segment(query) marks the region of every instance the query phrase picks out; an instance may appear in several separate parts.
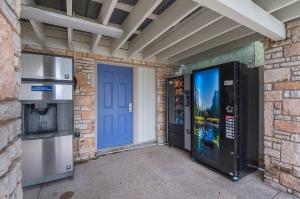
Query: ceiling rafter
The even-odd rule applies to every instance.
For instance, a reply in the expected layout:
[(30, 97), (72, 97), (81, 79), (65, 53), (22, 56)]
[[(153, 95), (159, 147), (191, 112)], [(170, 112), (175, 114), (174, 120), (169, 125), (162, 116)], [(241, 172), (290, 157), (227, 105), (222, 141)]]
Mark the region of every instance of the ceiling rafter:
[[(118, 1), (119, 0), (106, 0), (102, 5), (101, 11), (100, 11), (98, 15), (98, 19), (97, 20), (101, 23), (105, 25), (107, 25), (115, 7)], [(93, 34), (92, 38), (91, 47), (91, 51), (94, 52), (102, 36), (101, 34)]]
[(193, 55), (204, 52), (208, 50), (233, 41), (250, 35), (255, 33), (254, 31), (246, 27), (242, 26), (241, 26), (237, 28), (220, 35), (219, 36), (204, 43), (200, 45), (195, 46), (174, 56), (169, 58), (168, 61), (171, 63), (175, 63), (187, 57), (189, 57), (189, 55)]
[(289, 5), (281, 9), (276, 11), (273, 15), (277, 18), (279, 19), (283, 22), (285, 22), (293, 20), (297, 18), (300, 18), (300, 1), (296, 1), (298, 2)]
[(97, 23), (91, 21), (85, 20), (81, 18), (70, 16), (65, 15), (58, 12), (52, 12), (34, 7), (33, 7), (22, 5), (21, 8), (21, 18), (32, 20), (35, 20), (40, 22), (45, 23), (79, 30), (96, 34), (100, 34), (114, 38), (118, 38), (122, 35), (123, 31), (120, 29), (113, 27)]
[[(50, 8), (39, 5), (35, 5), (34, 7), (43, 10), (56, 13), (64, 15), (68, 14), (67, 13), (63, 11), (52, 9), (54, 8)], [(98, 21), (94, 19), (78, 15), (75, 15), (77, 14), (73, 12), (73, 17), (79, 18), (81, 19), (95, 23), (98, 23)], [(120, 29), (121, 29), (121, 25), (113, 23), (108, 22), (108, 24), (106, 25), (113, 27)], [(136, 30), (134, 33), (135, 34), (140, 34), (141, 31)]]
[[(127, 4), (119, 2), (117, 3), (115, 8), (129, 13), (133, 10), (134, 6)], [(151, 13), (147, 18), (154, 20), (156, 19), (158, 15)], [(92, 0), (92, 1), (103, 4), (106, 1), (104, 0)]]
[(207, 9), (201, 9), (186, 19), (182, 21), (178, 24), (172, 29), (167, 32), (154, 42), (148, 46), (144, 49), (143, 58), (145, 59), (155, 55), (172, 46), (188, 37), (214, 23), (219, 20), (223, 18), (224, 17), (215, 12)]
[[(205, 31), (205, 29), (202, 30), (199, 31), (201, 32), (197, 32), (195, 36), (193, 35), (187, 38), (180, 43), (180, 42), (174, 46), (172, 46), (158, 54), (157, 55), (157, 59), (165, 60), (177, 54), (184, 53), (183, 51), (192, 48), (196, 46), (200, 46), (204, 43), (208, 41), (208, 39), (203, 41), (199, 39), (203, 38), (203, 34)], [(275, 14), (277, 13), (273, 10), (278, 10), (278, 12), (279, 12), (286, 7), (292, 6), (296, 7), (294, 2), (292, 5), (286, 1), (292, 2), (291, 1), (293, 0), (285, 0), (281, 1), (281, 4), (277, 3), (277, 7), (275, 7), (271, 4), (265, 5), (264, 9), (265, 9), (266, 12)], [(217, 34), (217, 31), (215, 37), (213, 37), (213, 34), (211, 34), (211, 39), (213, 39), (221, 34)], [(228, 31), (224, 30), (224, 34), (225, 33), (229, 31), (232, 30), (232, 27), (229, 27)], [(213, 24), (210, 26), (214, 26), (216, 25), (222, 27), (216, 23), (218, 23), (219, 22), (214, 22), (217, 24)], [(288, 14), (289, 16), (293, 13), (289, 12), (283, 12), (286, 13), (290, 13)], [(237, 28), (241, 26), (240, 24), (234, 28)], [(193, 56), (192, 54), (188, 56)], [(258, 0), (259, 2), (262, 0)]]
[(239, 24), (227, 18), (222, 18), (214, 23), (198, 32), (183, 40), (172, 46), (166, 50), (162, 52), (157, 55), (157, 59), (162, 60), (162, 59), (166, 59), (191, 48), (195, 46), (199, 45), (230, 31), (236, 29), (241, 26)]
[[(113, 23), (110, 23), (109, 21), (108, 25), (114, 27), (121, 29), (121, 25)], [(134, 34), (138, 34), (137, 35), (141, 33), (141, 31), (140, 30), (136, 30), (134, 33)]]
[(179, 22), (198, 8), (200, 7), (200, 5), (192, 1), (188, 0), (179, 0), (181, 1), (176, 1), (160, 15), (159, 14), (158, 18), (143, 30), (140, 35), (139, 35), (129, 43), (128, 56), (129, 58), (133, 56), (164, 33)]
[[(150, 41), (139, 50), (137, 52), (143, 51), (143, 59), (146, 59), (155, 55), (157, 55), (157, 60), (163, 59), (163, 55), (164, 55), (173, 62), (176, 59), (181, 56), (195, 56), (196, 51), (193, 50), (209, 43), (217, 40), (233, 28), (239, 28), (242, 26), (237, 27), (233, 26), (218, 34), (212, 34), (210, 39), (206, 40), (199, 40), (204, 37), (197, 37), (196, 42), (192, 42), (190, 46), (188, 47), (187, 43), (180, 43), (188, 38), (196, 38), (196, 34), (201, 35), (197, 32), (202, 32), (213, 24), (218, 24), (217, 21), (224, 19), (223, 15), (213, 19), (202, 26), (195, 25), (198, 21), (206, 19), (199, 17), (199, 13), (205, 9), (202, 8), (201, 10), (186, 18), (180, 20), (180, 22), (165, 31), (153, 40)], [(260, 9), (261, 7), (264, 13), (272, 13), (270, 16), (278, 19), (282, 23), (295, 19), (300, 17), (299, 8), (300, 10), (300, 0), (251, 0), (250, 4), (254, 3)], [(46, 39), (45, 31), (46, 23), (44, 18), (29, 19), (29, 20), (40, 42), (45, 46), (45, 37)], [(163, 13), (158, 15), (151, 13), (147, 18), (157, 19), (146, 27), (143, 31), (136, 30), (130, 34), (135, 36), (130, 42), (124, 41), (129, 44), (129, 50), (127, 51), (128, 57), (131, 57), (130, 50), (132, 50), (133, 44), (135, 42), (143, 35), (145, 35), (148, 28), (158, 21), (157, 18), (166, 13), (171, 6)], [(85, 17), (77, 16), (70, 11), (68, 11), (68, 0), (66, 0), (66, 12), (62, 11), (54, 10), (54, 15), (58, 13), (64, 15), (74, 18), (82, 19), (87, 21), (87, 23), (91, 22), (99, 25), (104, 24), (93, 19)], [(119, 2), (117, 2), (113, 10), (116, 9), (122, 10), (126, 12), (132, 12), (135, 6)], [(72, 20), (71, 27), (69, 24), (65, 25), (56, 25), (60, 22), (51, 23), (54, 25), (66, 27), (68, 31), (68, 47), (70, 48), (72, 41), (72, 37), (73, 35), (71, 31), (75, 25)], [(41, 7), (36, 5), (35, 5), (33, 0), (21, 0), (22, 4), (36, 8)], [(241, 38), (255, 38), (251, 35), (257, 35), (254, 30), (252, 34), (251, 34), (233, 41), (229, 41), (229, 43), (234, 43), (237, 41), (245, 41)], [(211, 3), (212, 1), (224, 2), (236, 2), (243, 3), (249, 0), (210, 0)], [(122, 26), (116, 24), (108, 23), (107, 22), (106, 27), (114, 27), (118, 29), (122, 32)], [(169, 56), (166, 51), (173, 49), (177, 46), (179, 50), (177, 54), (173, 54), (170, 50)], [(90, 0), (97, 2), (102, 3), (101, 10), (103, 10), (104, 3), (108, 0)], [(94, 18), (97, 14), (95, 9), (91, 9), (92, 14), (88, 15)], [(76, 28), (78, 30), (89, 32), (95, 35), (95, 30), (90, 29), (87, 31), (82, 29)], [(209, 1), (209, 0), (193, 0), (191, 2), (205, 1)], [(194, 19), (195, 23), (193, 27), (190, 20)], [(212, 50), (209, 49), (204, 52), (200, 52), (203, 56), (206, 52)], [(198, 20), (192, 18), (198, 16)], [(219, 46), (211, 48), (214, 49), (219, 48), (217, 47)], [(219, 44), (223, 46), (228, 44)], [(199, 7), (203, 5), (199, 3)], [(200, 41), (200, 45), (196, 43)], [(186, 60), (189, 58), (184, 58), (182, 59)], [(243, 15), (246, 13), (239, 13)], [(91, 45), (92, 48), (94, 40)], [(112, 36), (108, 35), (106, 36), (110, 37)], [(177, 45), (179, 44), (185, 44), (183, 45)], [(188, 50), (189, 54), (186, 53)], [(178, 2), (179, 0), (174, 1)]]
[(265, 10), (269, 12), (270, 13), (272, 13), (288, 6), (299, 1), (300, 0), (254, 0), (254, 2)]
[(33, 28), (33, 29), (37, 36), (39, 40), (43, 47), (44, 45), (45, 47), (45, 31), (44, 24), (41, 23), (34, 20), (29, 20)]
[[(72, 49), (73, 32), (73, 29), (71, 28), (67, 28), (68, 40), (68, 48), (71, 49)], [(67, 15), (70, 16), (72, 16), (73, 10), (72, 0), (66, 0)]]
[[(46, 44), (45, 40), (46, 36), (45, 35), (45, 28), (44, 24), (41, 23), (37, 21), (31, 19), (30, 21), (29, 19), (29, 22), (31, 25), (39, 41), (44, 48)], [(21, 0), (21, 4), (24, 5), (32, 6), (36, 6), (35, 2), (33, 1), (35, 0)]]
[(138, 28), (144, 21), (155, 9), (162, 1), (163, 0), (139, 0), (137, 4), (136, 4), (134, 8), (125, 20), (121, 26), (121, 27), (124, 32), (120, 38), (113, 41), (111, 48), (111, 54), (114, 55), (118, 49), (122, 47), (122, 46)]
[(208, 57), (221, 54), (232, 50), (238, 48), (242, 47), (256, 41), (262, 40), (265, 37), (258, 33), (254, 33), (254, 34), (249, 35), (233, 41), (217, 47), (215, 48), (210, 49), (206, 51), (192, 56), (184, 59), (177, 62), (176, 63), (180, 65), (190, 63), (196, 62), (202, 59), (204, 59)]
[(194, 1), (227, 17), (235, 21), (240, 24), (245, 26), (265, 36), (274, 40), (283, 40), (286, 36), (285, 24), (280, 21), (266, 11), (251, 0), (192, 0)]
[(34, 1), (35, 0), (21, 0), (21, 4), (23, 5), (34, 6), (36, 5)]

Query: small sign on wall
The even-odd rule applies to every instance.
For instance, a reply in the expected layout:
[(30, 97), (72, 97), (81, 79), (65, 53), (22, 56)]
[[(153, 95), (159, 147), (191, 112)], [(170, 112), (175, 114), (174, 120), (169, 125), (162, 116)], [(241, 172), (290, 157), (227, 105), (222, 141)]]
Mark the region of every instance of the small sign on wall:
[(31, 91), (36, 91), (45, 92), (49, 92), (53, 91), (53, 86), (52, 85), (40, 86), (35, 86), (37, 85), (33, 86), (35, 85), (31, 86)]

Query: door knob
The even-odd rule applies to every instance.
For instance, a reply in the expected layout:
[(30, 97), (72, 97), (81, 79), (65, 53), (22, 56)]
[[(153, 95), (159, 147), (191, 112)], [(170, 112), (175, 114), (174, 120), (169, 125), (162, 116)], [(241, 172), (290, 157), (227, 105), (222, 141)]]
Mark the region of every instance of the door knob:
[(132, 102), (130, 102), (128, 106), (128, 110), (131, 114), (133, 107), (132, 106)]

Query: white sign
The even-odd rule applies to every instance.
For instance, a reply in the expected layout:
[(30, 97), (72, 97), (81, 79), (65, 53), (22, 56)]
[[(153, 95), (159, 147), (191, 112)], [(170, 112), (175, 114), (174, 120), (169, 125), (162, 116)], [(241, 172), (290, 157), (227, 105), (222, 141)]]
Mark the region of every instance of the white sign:
[(233, 85), (233, 80), (225, 80), (224, 83), (225, 86), (228, 86)]

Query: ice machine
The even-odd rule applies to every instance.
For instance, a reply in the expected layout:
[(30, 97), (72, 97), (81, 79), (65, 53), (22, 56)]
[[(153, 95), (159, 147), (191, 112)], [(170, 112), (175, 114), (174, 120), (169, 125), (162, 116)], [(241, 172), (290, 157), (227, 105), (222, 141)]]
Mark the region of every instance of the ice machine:
[(73, 109), (74, 105), (73, 100), (73, 59), (69, 57), (62, 57), (47, 55), (25, 53), (23, 52), (21, 56), (21, 63), (22, 67), (21, 76), (20, 100), (22, 105), (22, 132), (21, 136), (22, 140), (22, 185), (23, 187), (42, 183), (66, 177), (72, 177), (74, 172), (73, 168), (73, 145), (74, 123)]

